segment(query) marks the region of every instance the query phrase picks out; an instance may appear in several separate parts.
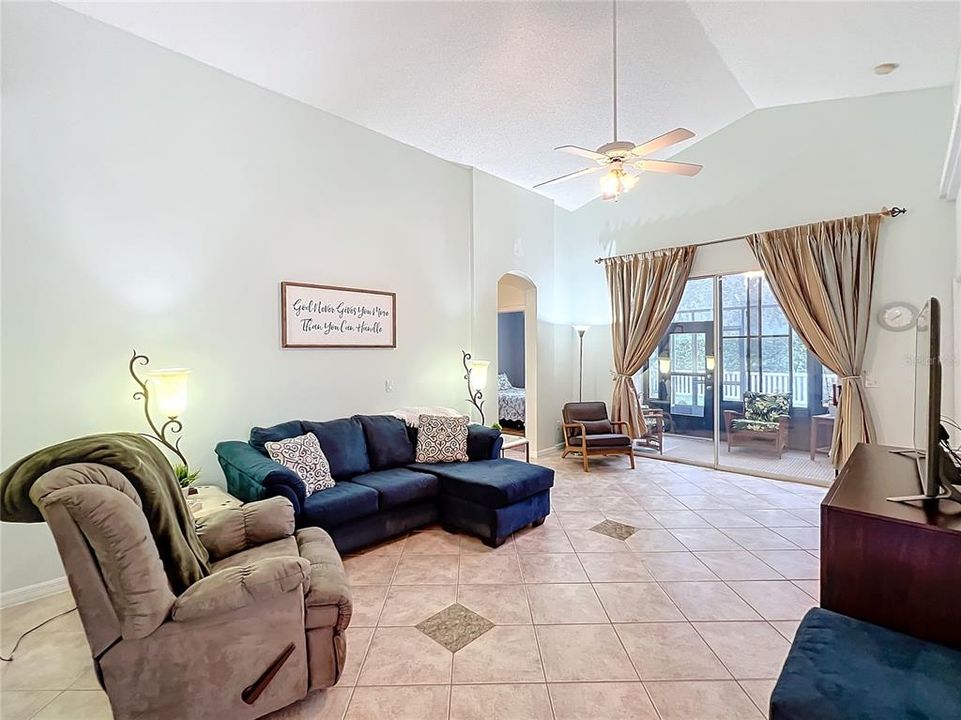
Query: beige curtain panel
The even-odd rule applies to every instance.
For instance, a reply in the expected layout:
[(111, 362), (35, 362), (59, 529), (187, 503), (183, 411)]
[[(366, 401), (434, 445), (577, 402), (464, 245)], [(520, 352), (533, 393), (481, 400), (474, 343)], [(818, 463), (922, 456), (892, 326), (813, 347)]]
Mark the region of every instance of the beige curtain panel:
[(835, 467), (842, 466), (858, 442), (874, 442), (875, 431), (862, 380), (863, 362), (871, 313), (871, 303), (877, 245), (881, 216), (876, 213), (755, 234), (747, 238), (765, 273), (767, 281), (793, 328), (819, 360), (840, 377), (841, 395), (830, 456)]
[(611, 298), (613, 349), (615, 372), (611, 420), (628, 422), (631, 437), (639, 437), (644, 434), (644, 421), (633, 378), (650, 356), (672, 319), (679, 304), (693, 264), (695, 247), (687, 246), (605, 259), (605, 269)]

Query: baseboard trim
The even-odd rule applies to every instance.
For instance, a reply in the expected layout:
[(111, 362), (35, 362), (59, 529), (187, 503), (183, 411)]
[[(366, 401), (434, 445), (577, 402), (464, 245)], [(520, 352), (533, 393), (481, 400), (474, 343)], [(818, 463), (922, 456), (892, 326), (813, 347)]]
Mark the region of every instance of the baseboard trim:
[(0, 608), (5, 608), (56, 594), (69, 588), (66, 576), (65, 576), (7, 591), (0, 592)]
[(546, 456), (553, 455), (559, 452), (564, 446), (563, 442), (555, 445), (532, 452), (532, 458), (536, 458)]

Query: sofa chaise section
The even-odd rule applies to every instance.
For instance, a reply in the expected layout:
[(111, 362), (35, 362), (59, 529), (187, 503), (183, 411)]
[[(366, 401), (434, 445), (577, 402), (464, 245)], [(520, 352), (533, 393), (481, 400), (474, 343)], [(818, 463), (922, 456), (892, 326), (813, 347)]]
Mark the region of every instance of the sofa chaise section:
[(418, 470), (435, 473), (440, 479), (440, 512), (442, 525), (449, 530), (469, 532), (495, 548), (501, 545), (510, 534), (528, 525), (541, 525), (550, 511), (550, 489), (553, 485), (553, 470), (541, 466), (509, 459), (493, 459), (469, 463), (449, 463), (417, 464), (410, 466)]

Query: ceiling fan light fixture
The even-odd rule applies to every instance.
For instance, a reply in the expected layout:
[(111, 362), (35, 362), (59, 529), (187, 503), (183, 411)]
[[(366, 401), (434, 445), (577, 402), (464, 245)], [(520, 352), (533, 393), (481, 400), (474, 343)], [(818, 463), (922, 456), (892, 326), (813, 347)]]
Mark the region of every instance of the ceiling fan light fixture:
[(621, 183), (616, 171), (612, 170), (603, 176), (600, 181), (601, 192), (605, 199), (615, 199), (620, 191)]
[(620, 195), (629, 191), (637, 184), (638, 178), (619, 167), (613, 167), (609, 172), (602, 177), (600, 182), (602, 197), (605, 201), (616, 201)]

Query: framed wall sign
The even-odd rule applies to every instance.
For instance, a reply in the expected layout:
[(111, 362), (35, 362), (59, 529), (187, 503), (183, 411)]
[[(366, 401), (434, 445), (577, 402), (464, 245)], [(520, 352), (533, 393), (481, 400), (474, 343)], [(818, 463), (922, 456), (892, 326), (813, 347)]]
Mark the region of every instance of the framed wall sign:
[(282, 347), (290, 348), (396, 348), (396, 293), (389, 292), (292, 282), (281, 282), (282, 333)]

